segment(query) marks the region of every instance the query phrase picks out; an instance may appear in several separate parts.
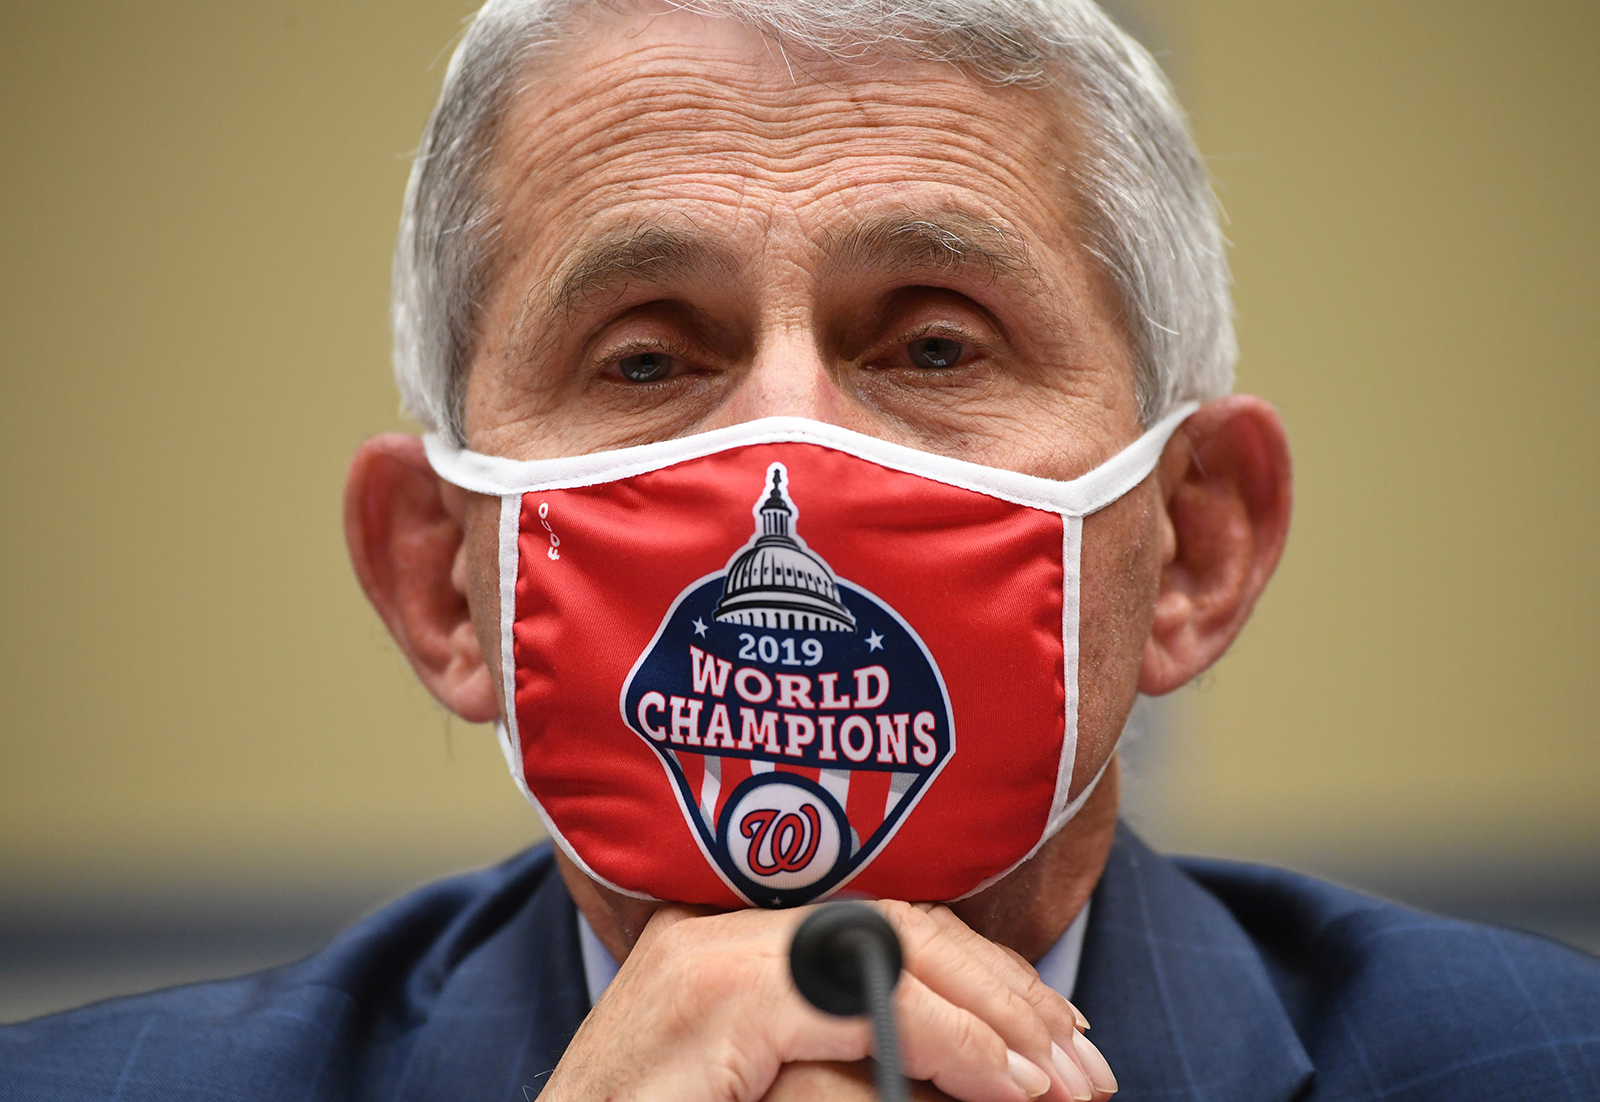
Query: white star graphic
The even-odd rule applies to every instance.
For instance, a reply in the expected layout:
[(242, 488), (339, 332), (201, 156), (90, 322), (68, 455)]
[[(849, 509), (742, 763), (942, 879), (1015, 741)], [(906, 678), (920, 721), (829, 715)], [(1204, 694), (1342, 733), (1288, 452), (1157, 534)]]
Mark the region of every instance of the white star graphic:
[(869, 647), (869, 651), (876, 651), (882, 649), (884, 637), (874, 630), (867, 638), (867, 642)]
[(692, 626), (697, 636), (705, 637), (707, 632), (707, 625), (698, 617), (692, 622)]

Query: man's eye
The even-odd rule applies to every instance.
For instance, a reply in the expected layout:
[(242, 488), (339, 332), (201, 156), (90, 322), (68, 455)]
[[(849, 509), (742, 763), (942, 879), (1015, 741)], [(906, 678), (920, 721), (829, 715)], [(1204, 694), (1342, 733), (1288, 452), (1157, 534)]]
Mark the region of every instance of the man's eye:
[(658, 381), (670, 375), (676, 365), (676, 359), (668, 354), (657, 352), (648, 352), (625, 357), (618, 361), (619, 370), (625, 379), (635, 382), (649, 382)]
[(907, 347), (909, 358), (912, 366), (925, 369), (942, 369), (956, 366), (959, 362), (963, 351), (962, 342), (945, 338), (923, 338), (909, 343)]

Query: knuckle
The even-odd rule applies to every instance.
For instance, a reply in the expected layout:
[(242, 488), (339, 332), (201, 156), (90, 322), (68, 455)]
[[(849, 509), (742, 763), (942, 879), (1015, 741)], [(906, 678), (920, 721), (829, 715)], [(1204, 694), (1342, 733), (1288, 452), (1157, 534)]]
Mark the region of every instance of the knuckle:
[(751, 960), (742, 956), (702, 953), (694, 963), (687, 980), (701, 990), (703, 998), (713, 1002), (731, 1004), (756, 988), (759, 971)]
[(991, 1021), (1013, 1046), (1020, 1051), (1040, 1051), (1049, 1049), (1050, 1029), (1038, 1006), (1030, 999), (978, 965), (974, 965), (992, 1000)]
[(683, 935), (679, 929), (680, 925), (652, 924), (646, 926), (629, 956), (630, 960), (648, 961), (654, 967), (676, 959), (682, 949)]
[(987, 1064), (1004, 1060), (1003, 1053), (1004, 1046), (997, 1034), (979, 1018), (969, 1012), (959, 1012), (952, 1023), (951, 1036), (953, 1051), (974, 1054)]
[(666, 989), (673, 1016), (686, 1025), (704, 1021), (707, 1013), (720, 1007), (730, 1006), (749, 989), (746, 979), (747, 962), (737, 955), (709, 951), (704, 945), (694, 944), (649, 963), (658, 984)]
[(1031, 969), (1021, 974), (1019, 996), (1036, 1006), (1055, 1005), (1065, 1008), (1065, 1000), (1037, 976)]
[(690, 1028), (703, 1019), (704, 1012), (714, 996), (709, 997), (706, 988), (702, 985), (703, 973), (691, 967), (687, 967), (683, 961), (675, 959), (662, 968), (659, 978), (666, 988), (668, 1017), (678, 1029)]
[(883, 912), (900, 937), (907, 959), (913, 958), (939, 936), (938, 926), (926, 913), (913, 905), (898, 901), (885, 901)]
[(899, 927), (912, 921), (923, 914), (917, 906), (900, 900), (879, 900), (876, 907), (892, 925)]
[(1034, 974), (1029, 976), (1023, 992), (1024, 997), (1038, 1015), (1058, 1033), (1064, 1028), (1076, 1028), (1076, 1019), (1070, 1003), (1061, 995)]
[(709, 1053), (709, 1076), (712, 1097), (744, 1099), (760, 1097), (776, 1075), (778, 1064), (769, 1051), (754, 1051), (730, 1037), (724, 1037)]
[(1053, 1032), (1042, 1018), (1027, 1007), (1027, 1011), (1017, 1022), (1012, 1035), (1016, 1043), (1010, 1046), (1025, 1053), (1049, 1052)]

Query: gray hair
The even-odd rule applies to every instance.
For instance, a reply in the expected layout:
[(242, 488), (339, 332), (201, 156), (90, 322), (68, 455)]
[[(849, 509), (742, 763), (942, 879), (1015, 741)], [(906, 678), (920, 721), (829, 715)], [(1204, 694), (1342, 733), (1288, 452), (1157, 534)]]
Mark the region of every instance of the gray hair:
[[(1215, 398), (1230, 391), (1236, 353), (1227, 263), (1217, 207), (1203, 165), (1170, 86), (1150, 55), (1089, 0), (677, 0), (675, 7), (740, 19), (786, 42), (844, 59), (890, 53), (955, 63), (996, 84), (1061, 89), (1068, 97), (1088, 146), (1078, 163), (1064, 167), (1082, 210), (1087, 248), (1115, 286), (1132, 351), (1140, 415), (1149, 425), (1182, 400)], [(605, 0), (491, 0), (476, 14), (450, 62), (439, 100), (426, 128), (406, 193), (393, 270), (394, 367), (404, 413), (461, 445), (465, 380), (480, 308), (491, 286), (500, 222), (484, 186), (498, 127), (536, 54), (567, 39), (572, 16)]]

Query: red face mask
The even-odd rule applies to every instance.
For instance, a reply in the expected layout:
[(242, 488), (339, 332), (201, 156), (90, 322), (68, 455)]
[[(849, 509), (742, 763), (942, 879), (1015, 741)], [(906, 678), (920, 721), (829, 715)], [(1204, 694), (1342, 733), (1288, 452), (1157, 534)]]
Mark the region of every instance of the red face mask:
[(939, 457), (817, 422), (778, 417), (641, 447), (548, 461), (515, 462), (425, 442), (434, 470), (459, 487), (500, 497), (501, 671), (511, 698), (500, 734), (512, 775), (567, 855), (594, 879), (632, 896), (725, 906), (805, 904), (844, 888), (872, 897), (951, 901), (987, 886), (1032, 854), (1083, 805), (1095, 783), (1068, 800), (1077, 746), (1078, 600), (1082, 518), (1116, 500), (1148, 475), (1191, 402), (1102, 466), (1066, 483)]

